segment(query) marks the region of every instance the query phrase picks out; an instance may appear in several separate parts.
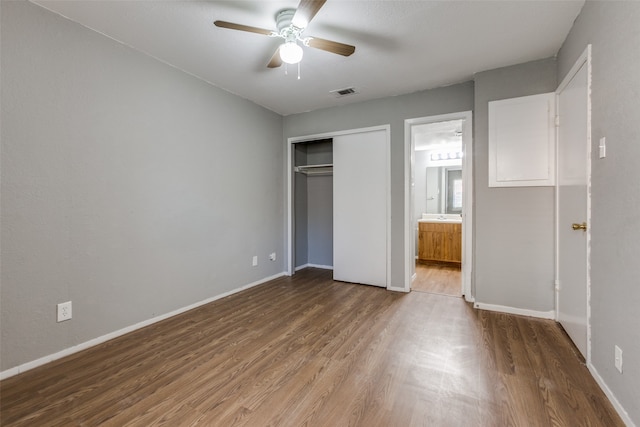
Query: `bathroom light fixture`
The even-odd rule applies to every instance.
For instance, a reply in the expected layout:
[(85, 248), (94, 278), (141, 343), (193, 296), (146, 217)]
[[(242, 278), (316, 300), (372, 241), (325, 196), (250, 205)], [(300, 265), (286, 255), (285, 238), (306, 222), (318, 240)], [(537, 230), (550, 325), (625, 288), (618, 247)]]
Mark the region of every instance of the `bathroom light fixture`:
[(303, 49), (294, 41), (287, 41), (281, 45), (279, 51), (280, 57), (282, 61), (288, 64), (295, 64), (300, 62), (303, 56)]
[(430, 159), (433, 161), (449, 160), (460, 159), (464, 156), (462, 151), (457, 151), (455, 152), (451, 152), (433, 153), (431, 154)]

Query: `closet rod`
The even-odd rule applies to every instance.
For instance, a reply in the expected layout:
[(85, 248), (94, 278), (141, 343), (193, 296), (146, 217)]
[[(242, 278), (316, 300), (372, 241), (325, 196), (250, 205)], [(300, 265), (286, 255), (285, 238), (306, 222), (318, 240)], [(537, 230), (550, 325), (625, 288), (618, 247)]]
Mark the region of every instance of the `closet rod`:
[(333, 165), (331, 164), (319, 164), (317, 165), (312, 165), (296, 166), (294, 169), (295, 172), (302, 173), (308, 175), (332, 175)]

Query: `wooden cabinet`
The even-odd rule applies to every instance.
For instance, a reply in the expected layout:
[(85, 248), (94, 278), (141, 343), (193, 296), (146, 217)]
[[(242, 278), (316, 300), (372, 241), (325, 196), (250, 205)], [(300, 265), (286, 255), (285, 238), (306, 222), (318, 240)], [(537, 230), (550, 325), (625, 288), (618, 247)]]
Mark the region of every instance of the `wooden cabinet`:
[(431, 261), (461, 263), (462, 223), (445, 223), (419, 222), (419, 242), (418, 259), (421, 261)]

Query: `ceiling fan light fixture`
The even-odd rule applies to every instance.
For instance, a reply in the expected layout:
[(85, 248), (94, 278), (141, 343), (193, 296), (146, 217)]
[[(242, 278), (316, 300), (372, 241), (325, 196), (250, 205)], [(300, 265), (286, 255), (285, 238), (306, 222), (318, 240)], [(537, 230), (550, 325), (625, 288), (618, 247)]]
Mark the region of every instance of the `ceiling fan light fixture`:
[(280, 46), (279, 51), (282, 61), (288, 64), (295, 64), (300, 62), (303, 56), (303, 49), (295, 42), (286, 42)]

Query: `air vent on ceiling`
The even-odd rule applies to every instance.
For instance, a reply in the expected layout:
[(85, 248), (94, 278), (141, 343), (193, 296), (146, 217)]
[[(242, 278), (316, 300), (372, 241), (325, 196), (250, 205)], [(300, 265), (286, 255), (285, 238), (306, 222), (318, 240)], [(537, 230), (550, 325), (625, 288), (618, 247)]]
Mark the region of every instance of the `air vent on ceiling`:
[(356, 94), (358, 93), (356, 89), (353, 87), (349, 87), (347, 88), (339, 89), (330, 91), (330, 93), (337, 97), (342, 97), (351, 95)]

